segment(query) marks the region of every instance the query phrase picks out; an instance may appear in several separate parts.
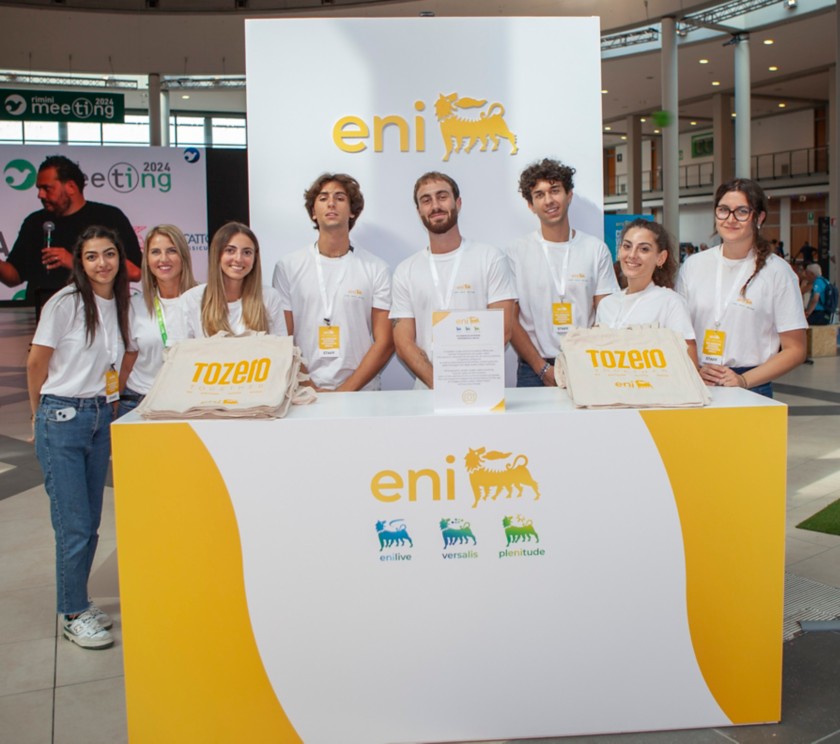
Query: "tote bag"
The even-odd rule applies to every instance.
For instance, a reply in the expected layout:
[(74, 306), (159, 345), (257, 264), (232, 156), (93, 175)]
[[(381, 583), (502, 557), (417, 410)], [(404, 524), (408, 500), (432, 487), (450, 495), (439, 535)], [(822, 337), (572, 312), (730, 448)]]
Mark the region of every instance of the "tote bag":
[(180, 418), (275, 418), (284, 416), (290, 404), (309, 403), (317, 397), (313, 389), (299, 386), (307, 377), (300, 373), (301, 357), (299, 348), (294, 346), (292, 337), (280, 337), (261, 333), (230, 336), (221, 333), (209, 338), (187, 339), (165, 350), (163, 365), (149, 392), (136, 410), (146, 419)]
[(558, 380), (564, 378), (570, 398), (579, 407), (697, 407), (710, 404), (710, 395), (687, 351), (686, 341), (672, 329), (638, 326), (629, 328), (617, 329), (603, 327), (571, 329), (563, 339), (561, 352), (556, 361)]

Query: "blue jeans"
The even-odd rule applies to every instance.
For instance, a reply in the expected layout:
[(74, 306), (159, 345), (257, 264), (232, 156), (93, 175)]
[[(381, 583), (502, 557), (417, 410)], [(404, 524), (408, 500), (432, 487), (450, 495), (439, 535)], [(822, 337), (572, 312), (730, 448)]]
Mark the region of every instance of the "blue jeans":
[[(756, 387), (749, 388), (751, 392), (759, 394), (772, 399), (773, 398), (772, 385), (771, 381)], [(733, 367), (732, 370), (738, 374), (742, 375), (746, 372), (755, 368), (753, 367)]]
[[(537, 373), (533, 370), (529, 364), (525, 363), (522, 359), (518, 359), (517, 370), (517, 378), (516, 387), (542, 387), (545, 385)], [(554, 360), (547, 359), (546, 362), (552, 365), (554, 364)]]
[(104, 490), (110, 458), (110, 425), (112, 418), (112, 407), (103, 396), (85, 399), (43, 395), (35, 417), (35, 451), (44, 475), (46, 491), (50, 499), (52, 524), (56, 540), (56, 563), (57, 609), (59, 613), (72, 614), (84, 611), (89, 606), (88, 580), (98, 541), (98, 529), (101, 517)]
[(120, 398), (117, 409), (116, 418), (119, 418), (136, 408), (145, 396), (140, 394), (126, 386)]

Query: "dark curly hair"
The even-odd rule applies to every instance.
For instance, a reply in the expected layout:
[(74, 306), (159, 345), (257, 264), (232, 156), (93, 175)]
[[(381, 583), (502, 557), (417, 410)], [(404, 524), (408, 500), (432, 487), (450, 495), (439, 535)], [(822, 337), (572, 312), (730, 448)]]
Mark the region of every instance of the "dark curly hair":
[(750, 283), (765, 266), (768, 258), (773, 252), (771, 243), (760, 235), (760, 215), (768, 213), (768, 204), (766, 195), (758, 183), (750, 179), (736, 178), (720, 185), (715, 194), (714, 206), (716, 209), (725, 194), (731, 192), (736, 191), (744, 194), (752, 211), (751, 217), (754, 245), (756, 254), (754, 271), (742, 287), (740, 294), (744, 297)]
[(47, 168), (55, 168), (58, 180), (62, 183), (66, 183), (72, 181), (77, 187), (80, 192), (83, 192), (87, 179), (77, 163), (62, 155), (54, 155), (46, 158), (39, 166), (39, 172)]
[[(305, 207), (308, 215), (311, 220), (316, 199), (327, 183), (334, 181), (339, 183), (345, 190), (350, 201), (350, 213), (349, 228), (351, 230), (364, 208), (364, 198), (358, 182), (350, 175), (343, 173), (322, 173), (304, 193)], [(318, 229), (317, 221), (313, 228)]]
[(674, 253), (673, 241), (667, 230), (659, 223), (641, 218), (637, 218), (624, 226), (618, 242), (619, 248), (627, 232), (632, 229), (639, 228), (649, 230), (653, 235), (658, 252), (667, 251), (667, 257), (663, 265), (656, 268), (653, 274), (653, 283), (659, 286), (673, 289), (677, 265)]
[(547, 158), (529, 165), (522, 173), (519, 180), (519, 191), (529, 204), (533, 203), (531, 193), (537, 182), (544, 179), (550, 183), (561, 183), (567, 193), (571, 192), (574, 187), (573, 179), (576, 169), (556, 160)]

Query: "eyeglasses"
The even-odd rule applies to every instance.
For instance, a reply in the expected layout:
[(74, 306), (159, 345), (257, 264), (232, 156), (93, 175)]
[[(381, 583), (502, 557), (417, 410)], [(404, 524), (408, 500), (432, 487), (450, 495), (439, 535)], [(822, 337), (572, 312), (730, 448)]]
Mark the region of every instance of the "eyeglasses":
[(739, 207), (732, 209), (724, 205), (720, 205), (715, 208), (715, 215), (718, 220), (723, 221), (729, 218), (730, 215), (734, 215), (737, 222), (744, 222), (748, 220), (753, 210), (747, 207)]

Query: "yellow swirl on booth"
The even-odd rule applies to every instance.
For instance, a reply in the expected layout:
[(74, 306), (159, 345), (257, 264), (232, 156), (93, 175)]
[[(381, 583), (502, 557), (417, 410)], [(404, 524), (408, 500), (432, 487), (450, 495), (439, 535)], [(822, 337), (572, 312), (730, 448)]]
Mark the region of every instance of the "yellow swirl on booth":
[(246, 600), (240, 539), (235, 515), (226, 486), (209, 452), (189, 424), (115, 425), (113, 429), (117, 530), (129, 741), (180, 744), (191, 742), (301, 742), (275, 695), (262, 662), (252, 630)]
[(684, 541), (688, 621), (696, 658), (710, 692), (733, 723), (780, 721), (781, 689), (786, 469), (786, 408), (781, 405), (755, 408), (649, 411), (640, 412), (662, 457), (675, 497)]

